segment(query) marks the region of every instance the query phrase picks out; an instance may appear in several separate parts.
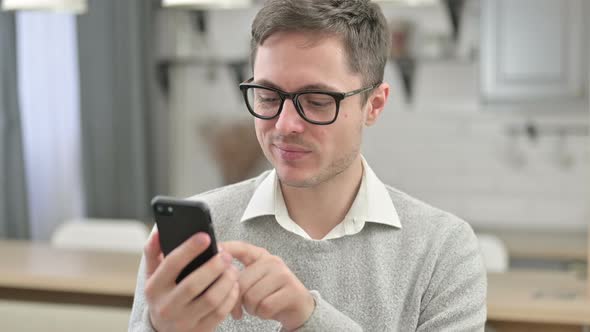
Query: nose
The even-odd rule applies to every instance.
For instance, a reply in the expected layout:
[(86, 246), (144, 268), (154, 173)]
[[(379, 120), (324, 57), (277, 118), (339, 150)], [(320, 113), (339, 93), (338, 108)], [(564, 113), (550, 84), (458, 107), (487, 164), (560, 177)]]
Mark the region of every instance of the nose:
[(284, 103), (281, 113), (275, 123), (275, 127), (279, 133), (286, 135), (294, 133), (300, 133), (304, 131), (306, 123), (304, 119), (299, 115), (295, 106), (294, 101), (287, 99)]

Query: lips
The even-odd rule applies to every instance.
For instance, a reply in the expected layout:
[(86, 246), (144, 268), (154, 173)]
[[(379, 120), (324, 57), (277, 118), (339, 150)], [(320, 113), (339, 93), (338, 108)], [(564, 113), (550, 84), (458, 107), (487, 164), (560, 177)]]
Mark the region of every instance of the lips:
[(311, 151), (304, 148), (296, 145), (282, 144), (275, 144), (271, 145), (276, 149), (280, 158), (286, 161), (294, 161), (299, 160), (303, 158), (308, 155)]
[(308, 152), (310, 151), (302, 147), (296, 145), (280, 144), (272, 144), (275, 146), (279, 149), (288, 152)]

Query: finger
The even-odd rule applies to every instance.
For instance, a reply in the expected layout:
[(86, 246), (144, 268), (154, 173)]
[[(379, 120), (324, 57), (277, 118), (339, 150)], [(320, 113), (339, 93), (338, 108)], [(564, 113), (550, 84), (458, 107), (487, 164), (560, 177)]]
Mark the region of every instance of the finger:
[(240, 274), (239, 280), (240, 288), (240, 293), (241, 297), (255, 284), (260, 280), (266, 275), (272, 271), (269, 270), (273, 267), (268, 264), (268, 260), (260, 259), (254, 263), (244, 269)]
[(239, 320), (243, 317), (243, 313), (241, 297), (239, 295), (235, 305), (231, 312), (232, 316), (234, 320)]
[(154, 283), (163, 287), (175, 286), (175, 280), (184, 268), (196, 257), (205, 251), (208, 247), (211, 241), (209, 235), (201, 232), (194, 235), (180, 245), (167, 255), (162, 262), (153, 275)]
[(264, 249), (244, 242), (236, 241), (229, 241), (221, 244), (222, 248), (227, 251), (235, 258), (247, 266), (250, 265), (256, 261), (262, 256), (269, 253)]
[(161, 262), (161, 249), (159, 240), (159, 236), (158, 229), (154, 228), (144, 247), (144, 252), (146, 267), (146, 278), (149, 278), (155, 271)]
[(262, 300), (259, 304), (255, 310), (255, 315), (261, 318), (266, 319), (272, 319), (287, 308), (294, 300), (294, 292), (290, 291), (285, 288), (280, 288), (275, 292), (271, 294)]
[(222, 253), (216, 255), (196, 270), (191, 273), (179, 283), (177, 287), (175, 287), (172, 293), (172, 296), (178, 305), (185, 306), (191, 302), (225, 272), (227, 269), (232, 267), (231, 265), (232, 257), (226, 253)]
[(193, 316), (201, 318), (205, 317), (213, 312), (223, 303), (230, 293), (237, 282), (238, 272), (235, 267), (231, 266), (223, 274), (220, 279), (216, 281), (201, 295), (192, 302), (190, 306), (190, 310)]
[[(170, 319), (178, 319), (183, 320), (188, 324), (195, 324), (210, 311), (214, 309), (218, 304), (209, 302), (210, 308), (206, 307), (200, 306), (195, 309), (196, 302), (195, 297), (209, 286), (216, 278), (213, 279), (209, 282), (194, 286), (188, 279), (192, 277), (199, 272), (204, 271), (205, 264), (185, 278), (175, 287), (163, 294), (159, 303), (160, 310), (166, 313), (161, 316), (166, 316)], [(217, 260), (221, 262), (221, 270), (218, 276), (220, 276), (219, 281), (225, 280), (225, 293), (219, 294), (214, 294), (210, 297), (214, 299), (220, 296), (219, 304), (231, 289), (232, 283), (237, 282), (237, 269), (231, 270), (231, 257), (225, 260), (217, 256), (208, 262)], [(199, 283), (199, 279), (194, 279), (190, 280)]]
[(212, 330), (216, 328), (227, 316), (231, 310), (234, 306), (239, 296), (239, 288), (238, 283), (234, 282), (228, 294), (220, 305), (210, 312), (206, 317), (201, 320), (201, 325), (200, 327), (204, 330)]
[(250, 288), (242, 297), (245, 305), (246, 311), (253, 315), (258, 315), (257, 310), (261, 302), (265, 299), (272, 294), (276, 292), (285, 284), (285, 280), (284, 280), (276, 275), (267, 274)]

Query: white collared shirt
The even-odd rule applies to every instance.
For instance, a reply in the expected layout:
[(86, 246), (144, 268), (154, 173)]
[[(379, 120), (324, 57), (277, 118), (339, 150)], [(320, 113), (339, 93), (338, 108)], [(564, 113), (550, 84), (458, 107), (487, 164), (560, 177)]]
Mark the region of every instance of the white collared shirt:
[[(386, 187), (378, 178), (362, 156), (363, 174), (360, 187), (355, 199), (343, 221), (331, 230), (322, 240), (334, 239), (359, 233), (364, 227), (366, 222), (380, 223), (394, 227), (401, 228), (401, 222)], [(260, 184), (255, 191), (240, 221), (246, 222), (264, 215), (274, 215), (279, 225), (286, 230), (311, 240), (310, 236), (290, 217), (281, 191), (276, 170), (272, 170)]]

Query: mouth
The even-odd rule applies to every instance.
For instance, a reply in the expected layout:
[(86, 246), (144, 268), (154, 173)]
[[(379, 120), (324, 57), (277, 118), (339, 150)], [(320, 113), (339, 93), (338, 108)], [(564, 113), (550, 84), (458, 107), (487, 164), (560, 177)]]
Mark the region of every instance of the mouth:
[(272, 147), (278, 152), (278, 156), (282, 159), (286, 161), (294, 161), (299, 160), (305, 157), (311, 153), (311, 151), (307, 149), (300, 146), (295, 145), (281, 144), (272, 144)]

